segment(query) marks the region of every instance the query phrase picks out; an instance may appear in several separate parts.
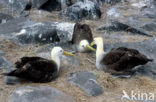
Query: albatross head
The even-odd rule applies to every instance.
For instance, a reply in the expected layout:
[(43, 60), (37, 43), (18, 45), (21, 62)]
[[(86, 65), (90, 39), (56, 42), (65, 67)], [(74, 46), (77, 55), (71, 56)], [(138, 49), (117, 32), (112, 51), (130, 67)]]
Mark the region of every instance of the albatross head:
[(71, 56), (75, 56), (74, 55), (65, 51), (60, 47), (54, 47), (51, 52), (52, 58), (54, 56), (58, 56), (59, 57), (63, 55)]
[(62, 55), (73, 56), (74, 56), (74, 55), (65, 51), (60, 47), (54, 47), (51, 52), (51, 56), (53, 61), (55, 61), (58, 66), (59, 69), (60, 66), (60, 58)]
[(93, 43), (92, 41), (91, 46), (96, 45), (96, 46), (101, 45), (103, 45), (103, 38), (101, 37), (96, 37), (95, 39), (94, 37)]
[(81, 40), (79, 46), (79, 50), (80, 52), (84, 52), (89, 50), (96, 51), (95, 49), (90, 46), (88, 41), (86, 40)]

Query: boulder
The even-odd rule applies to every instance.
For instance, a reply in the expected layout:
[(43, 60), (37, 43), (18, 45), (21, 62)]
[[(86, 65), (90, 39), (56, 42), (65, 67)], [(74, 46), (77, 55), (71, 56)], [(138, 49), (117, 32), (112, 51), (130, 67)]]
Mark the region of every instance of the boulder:
[(61, 41), (62, 42), (67, 42), (72, 40), (73, 32), (75, 24), (75, 23), (59, 22), (61, 23), (57, 23), (56, 26), (56, 30), (57, 34)]
[(39, 9), (47, 2), (49, 1), (47, 0), (32, 0), (32, 7), (34, 8), (38, 8)]
[[(7, 61), (5, 57), (0, 56), (0, 69), (7, 69), (8, 71), (9, 72), (15, 69), (16, 68), (12, 67), (13, 66), (8, 60)], [(5, 76), (5, 80), (6, 84), (15, 84), (20, 83), (26, 80), (18, 78), (17, 77), (9, 76)], [(0, 54), (1, 56), (1, 51)]]
[(139, 0), (132, 0), (134, 1), (129, 1), (129, 4), (133, 7), (141, 9), (148, 8), (153, 8), (154, 6), (154, 1), (156, 0), (146, 0), (148, 1), (144, 0), (146, 1), (142, 0), (137, 1)]
[[(127, 0), (89, 0), (95, 2), (101, 5), (106, 4), (110, 4), (114, 5), (118, 3), (126, 1)], [(87, 1), (85, 0), (77, 0), (78, 1)], [(75, 0), (73, 0), (74, 4), (76, 0)]]
[(11, 65), (11, 63), (4, 57), (0, 56), (0, 69), (5, 69), (10, 67)]
[(18, 14), (24, 13), (23, 12), (23, 11), (31, 7), (31, 3), (30, 0), (9, 0), (7, 1), (10, 6), (10, 9), (11, 7), (14, 11), (15, 12)]
[(8, 102), (75, 102), (72, 97), (67, 95), (59, 90), (55, 88), (43, 86), (36, 87), (28, 86), (23, 86), (25, 87), (20, 87), (15, 90), (11, 95)]
[(141, 27), (142, 28), (148, 31), (156, 31), (156, 23), (154, 22), (150, 22), (152, 23), (148, 23)]
[(109, 17), (116, 18), (122, 18), (123, 16), (117, 8), (113, 7), (114, 8), (110, 8), (107, 12), (107, 16)]
[(111, 20), (111, 22), (110, 26), (104, 27), (106, 26), (102, 27), (100, 27), (96, 30), (100, 30), (115, 31), (124, 31), (133, 33), (146, 36), (150, 37), (154, 37), (153, 36), (143, 29), (133, 26), (126, 24), (123, 23), (115, 20)]
[(50, 22), (45, 23), (35, 22), (29, 22), (33, 24), (29, 24), (31, 25), (25, 27), (20, 30), (21, 31), (15, 34), (15, 39), (14, 37), (15, 41), (17, 39), (19, 42), (28, 44), (33, 43), (43, 43), (41, 44), (48, 43), (52, 43), (56, 41), (59, 41), (55, 27), (53, 24), (54, 23), (48, 23)]
[(0, 13), (0, 23), (5, 23), (10, 20), (14, 18), (10, 15), (2, 13)]
[(143, 16), (147, 17), (151, 19), (156, 19), (156, 10), (152, 12), (150, 9), (149, 11), (144, 14)]
[(8, 4), (10, 9), (14, 11), (14, 13), (18, 14), (18, 15), (23, 13), (23, 11), (28, 10), (30, 10), (32, 8), (42, 9), (47, 11), (51, 11), (50, 12), (54, 10), (60, 10), (65, 8), (71, 5), (72, 4), (71, 0), (8, 0), (4, 1), (4, 4)]
[(147, 63), (146, 65), (140, 66), (134, 74), (135, 75), (142, 76), (146, 76), (151, 78), (155, 80), (156, 78), (156, 63)]
[(11, 20), (4, 24), (0, 24), (0, 35), (3, 35), (7, 36), (12, 34), (13, 33), (20, 32), (20, 31), (24, 25), (28, 22), (30, 22), (29, 19), (28, 19), (24, 17), (18, 17), (20, 18), (16, 18), (12, 20)]
[(28, 19), (24, 17), (20, 17), (3, 24), (1, 24), (0, 27), (0, 36), (4, 36), (4, 35), (9, 37), (14, 40), (14, 41), (19, 42), (23, 44), (38, 43), (48, 43), (52, 42), (59, 41), (59, 39), (57, 35), (56, 28), (56, 27), (55, 23), (51, 22), (44, 22), (46, 23), (39, 22), (35, 22)]
[(20, 17), (15, 19), (14, 19), (4, 24), (1, 24), (0, 27), (0, 36), (7, 36), (17, 42), (21, 42), (19, 43), (24, 44), (39, 43), (43, 44), (47, 43), (60, 42), (58, 41), (64, 42), (68, 42), (72, 40), (73, 32), (74, 27), (75, 23), (59, 22), (38, 22), (32, 21), (29, 19), (24, 17)]
[(100, 2), (108, 4), (114, 4), (118, 3), (122, 1), (126, 1), (124, 0), (97, 0)]
[(89, 19), (96, 19), (101, 17), (101, 12), (98, 4), (88, 0), (84, 1), (79, 1), (71, 6), (70, 6), (67, 8), (61, 11), (60, 14), (63, 19), (71, 20), (75, 20), (78, 21), (76, 20)]
[(40, 9), (47, 10), (45, 11), (50, 11), (50, 12), (54, 10), (58, 10), (58, 11), (63, 9), (71, 5), (72, 4), (71, 0), (48, 0), (45, 4), (40, 7)]
[(96, 76), (91, 72), (83, 71), (79, 71), (77, 72), (71, 73), (68, 77), (68, 81), (77, 85), (82, 88), (85, 92), (91, 96), (97, 96), (103, 93), (103, 90), (101, 86), (100, 87), (96, 80)]

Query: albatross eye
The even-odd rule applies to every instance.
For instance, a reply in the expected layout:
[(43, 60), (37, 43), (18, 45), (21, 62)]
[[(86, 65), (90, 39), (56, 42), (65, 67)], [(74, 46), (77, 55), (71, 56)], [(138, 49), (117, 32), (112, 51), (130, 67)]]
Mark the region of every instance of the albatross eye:
[(60, 50), (61, 54), (63, 51), (64, 50)]

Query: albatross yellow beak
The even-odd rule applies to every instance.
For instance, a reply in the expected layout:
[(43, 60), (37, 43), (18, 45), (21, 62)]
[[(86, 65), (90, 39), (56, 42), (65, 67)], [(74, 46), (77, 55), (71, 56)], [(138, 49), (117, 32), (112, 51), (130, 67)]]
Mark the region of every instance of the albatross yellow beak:
[(63, 51), (63, 54), (69, 56), (75, 56), (71, 53), (68, 53), (67, 51)]
[(88, 45), (86, 45), (87, 48), (93, 51), (96, 51), (94, 48)]
[(95, 44), (94, 40), (91, 44), (91, 46), (95, 45)]

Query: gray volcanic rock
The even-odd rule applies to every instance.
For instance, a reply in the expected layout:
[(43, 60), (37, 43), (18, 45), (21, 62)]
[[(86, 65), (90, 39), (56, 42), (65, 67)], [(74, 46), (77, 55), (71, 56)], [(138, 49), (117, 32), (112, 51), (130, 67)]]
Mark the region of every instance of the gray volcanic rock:
[(146, 65), (140, 66), (137, 70), (134, 75), (145, 76), (147, 76), (153, 79), (156, 79), (156, 63), (147, 63)]
[(65, 8), (71, 5), (72, 4), (71, 0), (6, 0), (4, 3), (8, 4), (10, 9), (14, 11), (14, 13), (18, 14), (18, 15), (22, 14), (25, 10), (30, 10), (32, 8), (42, 9), (47, 11), (51, 11), (50, 12), (54, 10), (60, 10)]
[[(154, 8), (148, 8), (144, 10), (144, 12), (143, 16), (146, 17), (150, 18), (151, 19), (156, 19), (156, 9)], [(156, 1), (155, 0), (155, 2), (156, 2)]]
[(17, 89), (12, 93), (8, 102), (75, 102), (71, 96), (69, 96), (55, 88), (43, 86), (38, 87), (26, 86), (25, 87), (21, 87)]
[(143, 29), (129, 25), (123, 23), (115, 20), (111, 20), (111, 22), (110, 26), (104, 27), (106, 26), (102, 27), (100, 27), (96, 30), (101, 30), (114, 31), (124, 31), (133, 33), (146, 36), (152, 37), (152, 35), (148, 33), (148, 32)]
[[(12, 65), (8, 60), (7, 61), (5, 57), (0, 56), (0, 69), (7, 69), (8, 71), (9, 72), (15, 69), (16, 68), (12, 67)], [(21, 83), (21, 82), (26, 80), (18, 78), (17, 77), (9, 76), (5, 76), (5, 80), (6, 84), (14, 84)], [(1, 52), (0, 54), (1, 56)]]
[(8, 60), (7, 61), (5, 57), (0, 56), (0, 69), (3, 69), (8, 68), (12, 65), (11, 64)]
[(12, 39), (17, 42), (19, 42), (23, 44), (40, 43), (44, 44), (45, 43), (51, 43), (60, 41), (63, 42), (67, 42), (72, 40), (73, 32), (74, 27), (75, 23), (59, 22), (38, 22), (32, 21), (24, 17), (20, 17), (15, 19), (14, 19), (4, 24), (1, 24), (0, 27), (0, 36), (3, 36), (8, 37)]
[(154, 23), (153, 21), (152, 23), (144, 24), (146, 25), (142, 26), (142, 28), (148, 31), (156, 31), (156, 22)]
[(77, 85), (80, 87), (87, 93), (91, 96), (97, 96), (103, 93), (103, 90), (101, 86), (100, 87), (96, 80), (96, 76), (91, 72), (83, 71), (77, 71), (79, 72), (71, 73), (68, 77), (68, 81)]
[(123, 16), (118, 9), (119, 8), (114, 7), (111, 7), (111, 8), (107, 10), (107, 16), (111, 18), (123, 18)]
[(62, 17), (62, 18), (70, 20), (77, 20), (75, 21), (79, 20), (82, 20), (83, 18), (86, 19), (96, 19), (101, 17), (101, 12), (99, 7), (98, 4), (88, 0), (87, 0), (83, 2), (81, 1), (80, 1), (67, 8), (66, 9), (61, 11), (60, 14)]
[(59, 38), (61, 42), (67, 42), (72, 40), (73, 32), (75, 24), (75, 23), (59, 22), (61, 23), (57, 23), (56, 26), (56, 31)]
[(5, 23), (10, 20), (14, 18), (10, 15), (2, 13), (0, 13), (0, 23)]
[(28, 19), (24, 17), (19, 17), (21, 18), (18, 18), (11, 20), (8, 22), (4, 24), (0, 24), (0, 35), (5, 35), (5, 36), (9, 35), (13, 33), (20, 32), (20, 31), (24, 25), (28, 22), (29, 22), (29, 19)]
[(59, 41), (59, 39), (57, 35), (55, 23), (49, 22), (45, 23), (30, 21), (29, 19), (22, 17), (18, 18), (17, 18), (8, 22), (4, 24), (1, 24), (0, 27), (0, 36), (7, 36), (16, 41), (22, 43), (26, 44), (33, 43), (47, 43), (52, 42)]
[(31, 5), (31, 4), (30, 0), (9, 0), (7, 1), (10, 6), (10, 8), (12, 8), (17, 14), (21, 14), (24, 10), (26, 10), (29, 5)]
[(37, 9), (42, 8), (40, 7), (48, 1), (49, 0), (32, 0), (32, 7), (35, 8), (39, 8)]
[(40, 9), (46, 10), (47, 11), (51, 11), (49, 12), (56, 10), (58, 11), (64, 9), (69, 6), (73, 4), (72, 3), (71, 0), (48, 0), (45, 4), (40, 7)]
[(121, 2), (123, 0), (99, 0), (100, 2), (110, 4), (115, 4)]
[(31, 43), (51, 43), (57, 41), (59, 41), (59, 39), (57, 35), (56, 28), (55, 30), (55, 26), (54, 24), (49, 22), (45, 23), (35, 22), (28, 22), (32, 24), (26, 25), (25, 26), (27, 27), (23, 27), (20, 32), (16, 33), (15, 40), (17, 36), (17, 39), (19, 42), (28, 44)]

